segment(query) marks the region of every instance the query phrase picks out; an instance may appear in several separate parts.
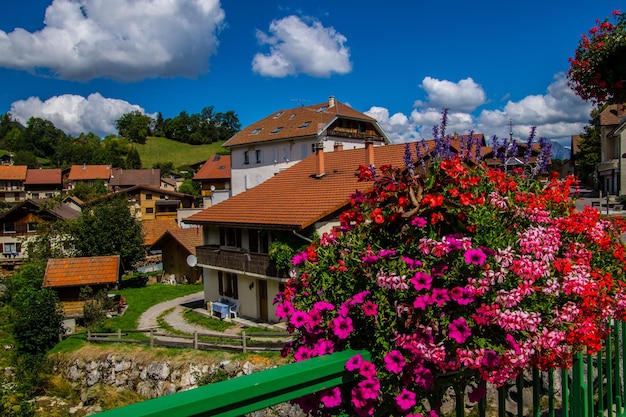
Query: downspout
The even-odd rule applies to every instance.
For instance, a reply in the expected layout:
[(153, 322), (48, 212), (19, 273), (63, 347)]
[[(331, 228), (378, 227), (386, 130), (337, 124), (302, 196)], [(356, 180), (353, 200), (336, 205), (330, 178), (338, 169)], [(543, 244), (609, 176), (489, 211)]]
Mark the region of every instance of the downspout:
[(308, 242), (308, 243), (312, 243), (313, 241), (310, 239), (302, 235), (297, 232), (295, 231), (297, 230), (292, 230), (293, 234), (298, 237)]

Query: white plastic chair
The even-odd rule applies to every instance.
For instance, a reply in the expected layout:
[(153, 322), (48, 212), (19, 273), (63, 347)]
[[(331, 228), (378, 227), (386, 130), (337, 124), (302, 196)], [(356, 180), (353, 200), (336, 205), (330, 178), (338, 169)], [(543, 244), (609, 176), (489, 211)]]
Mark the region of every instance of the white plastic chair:
[(229, 309), (230, 317), (232, 318), (236, 318), (238, 317), (239, 305), (240, 304), (236, 303), (232, 305), (231, 305)]

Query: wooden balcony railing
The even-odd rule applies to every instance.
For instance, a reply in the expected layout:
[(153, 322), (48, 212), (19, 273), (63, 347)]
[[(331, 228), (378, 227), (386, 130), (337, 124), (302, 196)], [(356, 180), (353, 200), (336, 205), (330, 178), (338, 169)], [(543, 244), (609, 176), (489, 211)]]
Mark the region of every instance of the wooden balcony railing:
[(271, 277), (282, 278), (287, 272), (278, 271), (275, 264), (270, 258), (268, 254), (254, 253), (238, 249), (225, 248), (218, 245), (206, 245), (195, 248), (199, 265), (206, 265), (238, 271), (244, 273), (249, 273)]

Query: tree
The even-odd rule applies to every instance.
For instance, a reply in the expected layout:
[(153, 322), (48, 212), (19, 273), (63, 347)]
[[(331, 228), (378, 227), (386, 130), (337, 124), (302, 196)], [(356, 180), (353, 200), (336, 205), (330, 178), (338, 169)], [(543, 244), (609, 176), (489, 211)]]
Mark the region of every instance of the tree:
[(84, 210), (81, 217), (70, 222), (70, 232), (72, 243), (79, 256), (93, 256), (120, 255), (123, 265), (129, 267), (145, 257), (145, 252), (143, 238), (143, 231), (141, 222), (131, 215), (127, 200), (123, 194), (109, 197), (94, 203), (88, 209)]
[(191, 180), (192, 179), (185, 179), (181, 184), (178, 189), (179, 192), (182, 193), (198, 196), (201, 194), (201, 186), (199, 182)]
[(13, 165), (24, 165), (28, 166), (28, 168), (32, 169), (39, 168), (40, 164), (36, 156), (32, 152), (28, 151), (16, 151), (13, 157)]
[(584, 133), (581, 134), (581, 139), (578, 145), (579, 149), (575, 156), (576, 170), (578, 176), (583, 183), (588, 184), (592, 184), (594, 175), (596, 171), (596, 166), (601, 160), (601, 143), (600, 122), (599, 117), (602, 110), (605, 106), (598, 109), (594, 109), (591, 114), (592, 118), (584, 128)]
[(79, 182), (74, 185), (73, 189), (69, 191), (69, 195), (75, 196), (85, 202), (90, 202), (95, 200), (106, 195), (108, 191), (105, 185), (103, 180), (95, 180), (92, 185), (83, 182)]
[(154, 123), (153, 119), (137, 110), (132, 112), (123, 114), (120, 118), (116, 120), (116, 127), (118, 130), (119, 135), (124, 137), (133, 143), (138, 143), (143, 144), (152, 133), (152, 127)]
[(154, 164), (153, 164), (152, 168), (155, 168), (160, 169), (161, 175), (161, 176), (165, 177), (175, 172), (175, 168), (173, 163), (171, 162), (158, 162)]
[(126, 157), (125, 165), (126, 169), (141, 169), (142, 165), (140, 156), (138, 151), (134, 146), (129, 152), (127, 156)]

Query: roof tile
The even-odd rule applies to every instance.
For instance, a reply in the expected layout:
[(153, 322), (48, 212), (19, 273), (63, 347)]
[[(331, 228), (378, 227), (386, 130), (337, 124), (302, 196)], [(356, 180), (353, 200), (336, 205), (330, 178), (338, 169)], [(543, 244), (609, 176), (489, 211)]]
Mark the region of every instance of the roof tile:
[(196, 173), (193, 179), (197, 181), (202, 180), (207, 180), (230, 179), (231, 177), (230, 155), (220, 155), (216, 154), (205, 162), (201, 169)]
[(105, 284), (114, 284), (119, 281), (120, 263), (120, 255), (107, 256), (74, 258), (49, 259), (47, 265), (43, 283), (43, 287), (47, 288)]
[(22, 181), (26, 180), (27, 174), (27, 170), (28, 170), (27, 166), (20, 166), (14, 165), (16, 166), (0, 166), (0, 180), (11, 181)]

